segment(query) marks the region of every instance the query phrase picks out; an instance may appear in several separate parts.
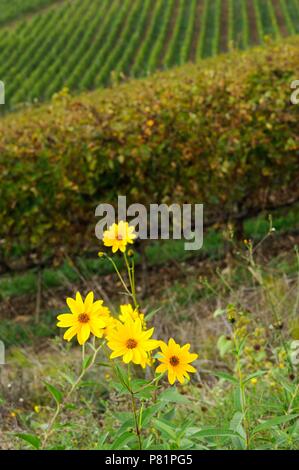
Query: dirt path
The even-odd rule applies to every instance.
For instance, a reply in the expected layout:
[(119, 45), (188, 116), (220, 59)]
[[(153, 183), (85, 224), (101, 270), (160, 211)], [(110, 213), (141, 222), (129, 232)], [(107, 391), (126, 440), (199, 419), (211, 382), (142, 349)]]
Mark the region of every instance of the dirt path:
[(228, 0), (222, 0), (221, 9), (221, 13), (220, 34), (220, 52), (226, 52), (228, 49), (228, 23), (229, 19), (228, 17), (229, 13), (228, 4)]
[(276, 19), (279, 27), (280, 32), (283, 36), (287, 36), (289, 34), (283, 13), (281, 7), (280, 1), (278, 0), (272, 0), (273, 7), (275, 12)]
[(257, 24), (255, 11), (253, 3), (253, 0), (247, 0), (248, 22), (249, 20), (249, 30), (250, 44), (253, 45), (257, 44), (260, 42), (259, 35), (257, 28)]
[(196, 60), (196, 53), (198, 45), (199, 38), (200, 32), (201, 18), (203, 10), (204, 2), (204, 0), (198, 0), (197, 4), (196, 15), (194, 26), (193, 35), (191, 43), (190, 54), (190, 61), (195, 62)]
[(170, 19), (169, 23), (167, 27), (166, 35), (164, 39), (163, 45), (160, 56), (158, 62), (158, 68), (163, 68), (163, 59), (164, 59), (167, 48), (173, 34), (174, 28), (176, 23), (178, 11), (179, 9), (179, 0), (174, 0), (174, 4), (172, 10)]

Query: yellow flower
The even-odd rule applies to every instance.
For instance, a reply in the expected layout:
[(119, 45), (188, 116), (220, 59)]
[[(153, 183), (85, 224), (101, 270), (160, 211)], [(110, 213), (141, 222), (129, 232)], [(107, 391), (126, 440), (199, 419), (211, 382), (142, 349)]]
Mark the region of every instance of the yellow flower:
[(107, 323), (107, 318), (109, 313), (109, 309), (103, 306), (103, 301), (99, 300), (94, 303), (94, 296), (93, 292), (89, 292), (84, 302), (83, 301), (80, 293), (78, 291), (75, 299), (71, 298), (67, 298), (67, 303), (70, 309), (71, 313), (58, 315), (58, 320), (57, 327), (68, 328), (64, 335), (65, 340), (69, 341), (76, 335), (80, 345), (83, 345), (88, 339), (91, 333), (97, 337), (102, 337), (103, 333), (103, 328), (105, 328)]
[(135, 319), (137, 320), (128, 319), (125, 324), (118, 322), (118, 325), (112, 333), (108, 335), (108, 347), (113, 351), (110, 357), (111, 359), (122, 356), (124, 363), (134, 362), (134, 364), (138, 364), (145, 368), (148, 358), (148, 352), (158, 347), (158, 341), (150, 339), (153, 333), (154, 327), (146, 331), (142, 329), (142, 324), (140, 318)]
[(112, 252), (114, 253), (118, 251), (125, 252), (127, 244), (132, 244), (134, 239), (136, 238), (136, 234), (134, 232), (134, 227), (130, 226), (127, 222), (121, 221), (120, 220), (119, 224), (112, 224), (109, 229), (104, 232), (103, 241), (104, 245), (108, 247), (112, 247)]
[(103, 332), (103, 336), (107, 337), (109, 335), (114, 331), (116, 327), (119, 323), (119, 321), (111, 316), (108, 316), (104, 318), (106, 325), (104, 329), (102, 330)]
[(40, 406), (38, 405), (34, 405), (34, 409), (35, 413), (40, 413)]
[(256, 385), (257, 383), (257, 378), (251, 378), (250, 381), (252, 385)]
[(190, 378), (188, 372), (196, 372), (196, 369), (189, 364), (198, 358), (198, 354), (192, 354), (189, 352), (190, 344), (187, 344), (182, 347), (176, 343), (172, 337), (167, 344), (161, 341), (160, 340), (160, 345), (162, 353), (160, 359), (158, 356), (158, 360), (162, 363), (156, 368), (156, 373), (162, 373), (168, 371), (168, 379), (170, 384), (173, 385), (176, 379), (181, 383), (184, 383), (186, 377), (188, 379)]
[(145, 327), (144, 314), (139, 313), (138, 309), (136, 307), (134, 310), (131, 304), (122, 304), (124, 305), (120, 305), (120, 309), (121, 313), (119, 316), (119, 320), (123, 323), (131, 319), (131, 320), (135, 320), (138, 318), (140, 318), (143, 328)]

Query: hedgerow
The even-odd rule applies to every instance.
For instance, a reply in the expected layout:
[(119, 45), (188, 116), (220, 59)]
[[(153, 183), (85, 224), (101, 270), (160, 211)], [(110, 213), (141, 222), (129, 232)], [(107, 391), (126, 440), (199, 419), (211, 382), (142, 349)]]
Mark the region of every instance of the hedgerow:
[(133, 81), (121, 86), (73, 98), (65, 90), (54, 97), (50, 104), (8, 116), (0, 121), (0, 188), (1, 264), (8, 268), (14, 265), (14, 256), (18, 255), (19, 263), (39, 263), (48, 258), (57, 258), (65, 253), (79, 253), (97, 243), (96, 237), (90, 237), (96, 222), (94, 215), (95, 207), (101, 202), (116, 202), (117, 195), (127, 195), (128, 202), (153, 203), (205, 203), (206, 221), (213, 220), (220, 223), (235, 217), (241, 219), (267, 208), (289, 204), (298, 199), (299, 153), (298, 125), (299, 119), (299, 107), (290, 104), (290, 82), (299, 76), (298, 38), (245, 53), (235, 53), (194, 66), (188, 65), (171, 72), (164, 72), (147, 79)]

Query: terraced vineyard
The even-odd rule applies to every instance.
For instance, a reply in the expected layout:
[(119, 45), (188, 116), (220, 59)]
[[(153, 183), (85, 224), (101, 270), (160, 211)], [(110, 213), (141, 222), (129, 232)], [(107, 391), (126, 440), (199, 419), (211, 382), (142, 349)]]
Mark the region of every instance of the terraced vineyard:
[[(6, 109), (14, 107), (20, 103), (49, 99), (55, 92), (66, 86), (75, 91), (80, 91), (108, 85), (114, 80), (127, 76), (143, 76), (157, 69), (169, 68), (190, 61), (194, 61), (226, 51), (233, 47), (244, 49), (254, 44), (264, 42), (267, 35), (276, 38), (299, 32), (299, 0), (67, 0), (63, 1), (47, 0), (0, 0), (0, 58), (0, 78), (6, 85)], [(17, 20), (21, 13), (34, 12), (25, 18)]]

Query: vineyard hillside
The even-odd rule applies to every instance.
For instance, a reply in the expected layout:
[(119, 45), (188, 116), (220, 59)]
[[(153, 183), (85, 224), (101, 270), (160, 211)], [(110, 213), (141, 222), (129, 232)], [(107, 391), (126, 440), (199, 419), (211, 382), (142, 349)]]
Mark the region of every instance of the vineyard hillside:
[(2, 228), (2, 265), (11, 265), (12, 257), (27, 254), (30, 262), (51, 253), (57, 255), (59, 246), (78, 253), (94, 239), (95, 208), (100, 201), (115, 202), (118, 195), (127, 195), (128, 203), (138, 201), (147, 205), (153, 202), (205, 202), (206, 224), (213, 219), (220, 223), (237, 217), (239, 222), (262, 211), (291, 204), (299, 199), (299, 144), (298, 137), (299, 107), (291, 104), (291, 82), (299, 76), (299, 44), (297, 36), (272, 45), (241, 52), (235, 52), (203, 61), (197, 65), (189, 64), (170, 71), (156, 73), (151, 77), (131, 81), (113, 88), (103, 89), (73, 97), (64, 91), (56, 95), (50, 103), (16, 113), (10, 113), (0, 120), (0, 165), (1, 173), (0, 224)]
[(112, 84), (129, 76), (138, 77), (147, 75), (158, 69), (164, 69), (216, 55), (234, 48), (244, 49), (255, 44), (267, 42), (269, 37), (276, 39), (299, 32), (299, 0), (110, 0), (0, 0), (0, 78), (6, 85), (6, 110), (23, 103), (50, 99), (53, 94), (65, 87), (78, 92)]

